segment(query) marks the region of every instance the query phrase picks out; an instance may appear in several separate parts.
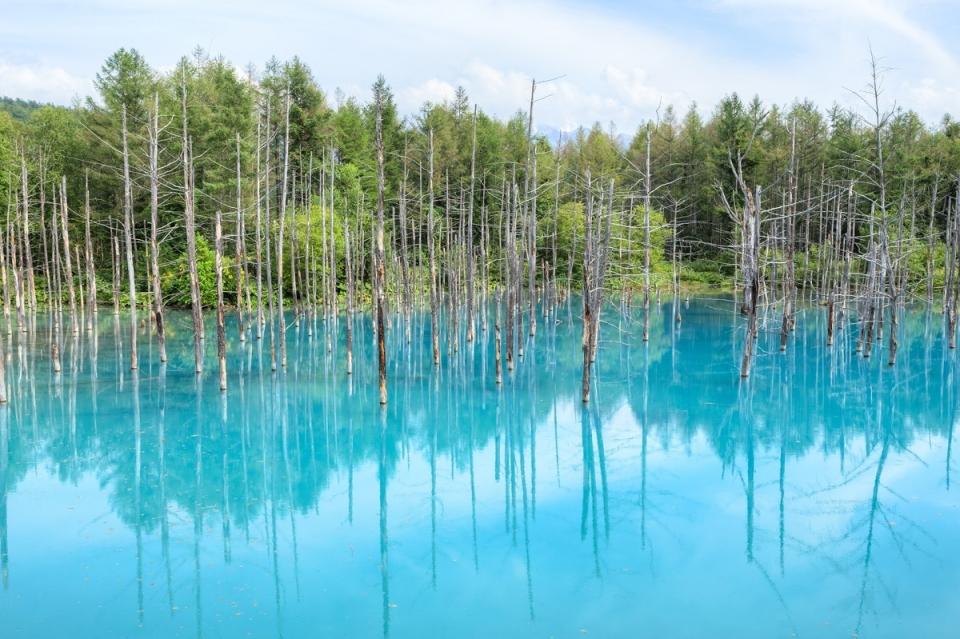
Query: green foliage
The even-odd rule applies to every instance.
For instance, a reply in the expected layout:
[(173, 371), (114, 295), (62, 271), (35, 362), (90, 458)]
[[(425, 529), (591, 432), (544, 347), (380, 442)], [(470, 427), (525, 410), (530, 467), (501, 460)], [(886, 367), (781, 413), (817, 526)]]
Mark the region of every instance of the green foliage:
[(274, 126), (278, 128), (284, 126), (284, 120), (287, 96), (289, 95), (289, 132), (291, 148), (319, 155), (329, 138), (327, 123), (330, 115), (326, 102), (326, 97), (314, 80), (311, 70), (300, 58), (295, 56), (284, 64), (274, 58), (267, 63), (265, 73), (260, 84), (270, 102)]
[(199, 192), (204, 196), (199, 203), (202, 211), (211, 214), (219, 207), (235, 198), (237, 152), (241, 152), (241, 163), (250, 163), (249, 151), (252, 146), (250, 139), (238, 149), (238, 134), (251, 130), (253, 123), (253, 108), (254, 104), (252, 88), (238, 77), (234, 68), (220, 58), (204, 62), (190, 88), (190, 106), (189, 119), (194, 148), (196, 181)]
[(17, 162), (16, 155), (16, 143), (17, 127), (12, 116), (4, 111), (0, 111), (0, 168), (0, 183), (0, 187), (4, 194), (17, 183), (14, 177), (14, 168)]
[(42, 106), (39, 102), (4, 96), (0, 96), (0, 112), (8, 114), (13, 120), (22, 121), (26, 121), (31, 117), (31, 113)]
[(732, 269), (727, 270), (730, 265), (717, 260), (706, 258), (701, 258), (687, 262), (682, 262), (681, 267), (681, 286), (686, 290), (700, 291), (705, 290), (726, 290), (732, 286)]
[(568, 269), (571, 259), (573, 262), (575, 276), (582, 273), (582, 256), (585, 232), (584, 204), (579, 202), (566, 202), (560, 206), (557, 215), (558, 268)]
[[(187, 307), (191, 305), (189, 266), (184, 246), (176, 249), (176, 255), (165, 254), (163, 248), (160, 253), (165, 257), (164, 262), (170, 265), (161, 271), (161, 286), (164, 293), (164, 300), (167, 305), (178, 307)], [(198, 233), (196, 238), (197, 266), (201, 303), (205, 307), (215, 306), (217, 301), (216, 292), (215, 251), (204, 237)], [(232, 259), (225, 256), (223, 261), (224, 267), (224, 281), (225, 297), (235, 295), (236, 283)]]
[[(328, 249), (331, 223), (335, 216), (331, 216), (329, 209), (314, 202), (309, 211), (304, 210), (294, 213), (289, 223), (288, 231), (291, 241), (297, 245), (297, 252), (301, 260), (305, 257), (308, 243), (312, 257), (316, 259), (318, 279), (322, 277), (321, 273), (326, 273), (328, 277), (331, 269), (322, 261), (324, 239), (323, 234), (326, 230)], [(343, 227), (341, 223), (333, 225), (334, 244), (333, 249), (336, 258), (337, 278), (345, 278), (345, 248)], [(292, 270), (294, 265), (288, 262), (288, 268)], [(310, 226), (308, 236), (308, 215)], [(288, 253), (287, 258), (292, 258)], [(340, 215), (340, 219), (346, 216)]]
[(348, 163), (355, 166), (367, 161), (368, 149), (373, 146), (365, 124), (362, 111), (356, 100), (352, 98), (343, 103), (333, 116), (334, 143), (338, 151), (341, 162)]
[[(551, 261), (556, 209), (557, 274), (562, 280), (572, 264), (575, 287), (581, 280), (587, 171), (598, 194), (613, 181), (615, 193), (610, 285), (642, 286), (644, 247), (642, 195), (646, 185), (646, 153), (649, 139), (652, 187), (650, 256), (652, 285), (667, 286), (672, 275), (673, 227), (676, 216), (684, 286), (722, 288), (731, 286), (738, 228), (721, 201), (720, 190), (737, 207), (741, 197), (730, 167), (731, 159), (742, 155), (745, 182), (764, 186), (765, 211), (781, 211), (791, 156), (808, 229), (797, 228), (797, 280), (817, 282), (826, 264), (816, 243), (826, 237), (813, 204), (821, 197), (840, 203), (860, 225), (878, 199), (874, 132), (856, 114), (838, 107), (822, 111), (809, 101), (771, 106), (730, 93), (710, 113), (691, 105), (683, 114), (667, 106), (655, 121), (643, 122), (627, 145), (611, 126), (597, 123), (563, 135), (560, 145), (535, 132), (530, 141), (525, 111), (500, 120), (479, 109), (461, 86), (449, 100), (424, 104), (414, 117), (403, 119), (387, 80), (378, 76), (368, 97), (328, 100), (309, 67), (299, 58), (269, 61), (260, 77), (198, 49), (171, 70), (156, 74), (135, 49), (119, 49), (105, 61), (95, 83), (100, 98), (66, 108), (0, 99), (0, 197), (20, 188), (18, 143), (24, 146), (32, 211), (44, 193), (49, 217), (52, 188), (65, 174), (74, 234), (81, 236), (85, 184), (89, 181), (94, 243), (102, 276), (110, 277), (110, 239), (123, 215), (120, 146), (120, 112), (127, 109), (132, 171), (136, 246), (145, 246), (150, 207), (146, 160), (147, 126), (156, 95), (159, 102), (161, 187), (159, 208), (165, 293), (170, 304), (189, 305), (189, 289), (183, 242), (183, 130), (186, 123), (194, 160), (199, 266), (205, 305), (214, 302), (212, 223), (216, 210), (223, 211), (228, 239), (234, 237), (238, 185), (247, 227), (247, 257), (253, 260), (255, 193), (271, 205), (275, 233), (284, 160), (288, 160), (289, 231), (302, 259), (306, 248), (306, 219), (311, 219), (311, 249), (319, 256), (321, 221), (333, 201), (338, 276), (343, 283), (343, 224), (369, 244), (377, 190), (374, 142), (376, 103), (382, 116), (386, 185), (387, 256), (395, 255), (404, 236), (410, 251), (426, 251), (425, 232), (432, 215), (440, 241), (439, 260), (447, 259), (446, 231), (459, 228), (472, 204), (475, 225), (465, 233), (476, 249), (485, 218), (492, 280), (500, 278), (504, 191), (517, 184), (523, 216), (531, 200), (525, 186), (536, 189), (539, 260)], [(933, 216), (935, 285), (943, 286), (943, 232), (960, 165), (960, 123), (948, 117), (933, 127), (908, 110), (897, 110), (879, 135), (885, 149), (886, 201), (875, 220), (914, 217), (917, 239), (905, 242), (902, 261), (910, 287), (926, 287), (928, 223)], [(357, 288), (365, 291), (369, 246), (356, 246), (362, 279)], [(474, 130), (476, 134), (476, 182), (469, 202)], [(284, 147), (284, 113), (290, 99), (289, 149)], [(396, 228), (402, 193), (409, 228)], [(429, 176), (428, 139), (433, 136), (433, 174)], [(233, 268), (226, 268), (228, 296), (233, 294)], [(858, 228), (857, 253), (864, 251), (864, 228)], [(31, 231), (39, 248), (39, 224), (34, 216)], [(764, 235), (774, 233), (771, 217), (764, 222)], [(144, 269), (138, 268), (139, 284), (147, 290)]]
[(570, 159), (573, 169), (580, 174), (585, 174), (589, 170), (594, 179), (607, 180), (616, 176), (623, 163), (620, 151), (614, 137), (603, 130), (599, 124), (595, 124), (588, 132), (581, 129), (577, 131)]
[(128, 119), (136, 121), (143, 119), (146, 111), (146, 101), (152, 91), (154, 80), (153, 73), (140, 53), (135, 49), (127, 49), (121, 48), (109, 57), (96, 75), (94, 85), (100, 93), (106, 107), (118, 115), (125, 106)]
[(43, 106), (33, 112), (26, 127), (28, 136), (36, 142), (32, 150), (42, 155), (45, 171), (49, 177), (54, 179), (66, 173), (72, 159), (80, 156), (85, 151), (81, 136), (81, 123), (75, 110), (56, 106)]

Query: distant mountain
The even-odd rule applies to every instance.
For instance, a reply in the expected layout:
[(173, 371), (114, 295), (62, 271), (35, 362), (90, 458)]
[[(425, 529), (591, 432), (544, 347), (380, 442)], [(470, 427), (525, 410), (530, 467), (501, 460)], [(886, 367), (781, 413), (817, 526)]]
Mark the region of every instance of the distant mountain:
[(25, 100), (17, 98), (12, 98), (4, 96), (0, 96), (0, 111), (7, 111), (16, 120), (24, 121), (28, 119), (33, 111), (44, 105), (40, 103), (32, 100)]
[[(536, 134), (540, 136), (546, 137), (551, 145), (555, 147), (562, 135), (562, 140), (568, 141), (575, 136), (576, 130), (568, 131), (549, 125), (536, 125)], [(633, 137), (626, 133), (619, 133), (614, 136), (617, 143), (622, 149), (628, 148)]]
[(560, 129), (549, 125), (536, 125), (536, 134), (547, 138), (547, 139), (552, 146), (556, 146), (562, 135), (564, 139), (569, 139), (572, 135), (568, 132), (564, 132)]

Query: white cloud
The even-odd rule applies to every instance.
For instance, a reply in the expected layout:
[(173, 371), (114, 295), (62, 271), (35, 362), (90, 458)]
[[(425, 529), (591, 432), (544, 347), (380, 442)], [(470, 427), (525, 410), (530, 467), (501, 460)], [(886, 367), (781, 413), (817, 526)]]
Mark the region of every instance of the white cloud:
[[(643, 84), (643, 73), (637, 70), (628, 72), (612, 67), (608, 67), (603, 91), (591, 91), (564, 77), (552, 79), (541, 78), (536, 90), (535, 125), (542, 123), (566, 131), (598, 121), (604, 123), (630, 121), (633, 109), (641, 108), (650, 112), (658, 106), (662, 94)], [(499, 69), (489, 64), (473, 60), (454, 76), (455, 84), (436, 78), (429, 79), (422, 83), (400, 89), (397, 93), (399, 107), (406, 112), (414, 112), (425, 102), (441, 102), (453, 100), (457, 86), (463, 86), (473, 102), (479, 104), (487, 112), (505, 118), (528, 108), (532, 79), (530, 75), (514, 70)]]
[(922, 113), (937, 114), (957, 113), (958, 105), (960, 105), (960, 90), (955, 86), (947, 86), (932, 78), (922, 78), (920, 82), (906, 88), (907, 102), (909, 106)]
[(627, 101), (630, 106), (647, 109), (658, 106), (666, 97), (665, 92), (651, 85), (647, 73), (644, 69), (636, 68), (625, 70), (613, 65), (608, 65), (605, 70), (606, 79), (612, 91), (616, 92)]
[[(892, 73), (893, 77), (931, 66), (935, 85), (952, 76), (954, 58), (940, 41), (891, 3), (868, 0), (840, 2), (829, 0), (717, 0), (712, 3), (711, 39), (691, 37), (684, 24), (655, 28), (636, 18), (628, 19), (601, 7), (552, 3), (541, 0), (518, 0), (508, 3), (491, 0), (466, 0), (452, 4), (431, 0), (413, 0), (401, 7), (360, 0), (345, 10), (367, 26), (372, 40), (402, 45), (402, 67), (395, 70), (389, 61), (382, 70), (396, 86), (426, 90), (425, 84), (463, 85), (485, 109), (506, 117), (527, 105), (530, 79), (564, 74), (564, 79), (542, 90), (554, 95), (536, 106), (537, 121), (562, 128), (614, 121), (626, 132), (667, 104), (683, 109), (693, 100), (707, 110), (731, 90), (782, 104), (809, 97), (825, 107), (836, 101), (855, 106), (845, 87), (860, 87), (867, 76), (867, 47), (871, 41), (886, 64), (903, 64)], [(732, 44), (742, 34), (723, 36), (724, 23), (740, 21), (747, 13), (746, 30), (764, 34), (764, 45)], [(933, 100), (915, 105), (927, 119), (938, 118)], [(911, 98), (897, 77), (898, 93), (887, 96), (904, 103)], [(415, 78), (418, 68), (428, 71), (425, 77)]]
[[(603, 6), (580, 0), (409, 0), (405, 2), (318, 0), (309, 5), (293, 0), (211, 0), (188, 7), (186, 1), (135, 3), (99, 0), (82, 12), (62, 5), (57, 11), (26, 10), (8, 15), (0, 28), (5, 55), (28, 60), (40, 51), (51, 64), (26, 67), (34, 75), (12, 82), (13, 72), (0, 67), (0, 92), (67, 102), (76, 92), (85, 93), (104, 58), (118, 46), (137, 46), (157, 69), (174, 63), (198, 43), (243, 68), (251, 61), (260, 66), (273, 54), (282, 59), (297, 54), (313, 68), (316, 79), (331, 96), (336, 86), (366, 101), (370, 84), (379, 72), (387, 77), (405, 114), (416, 113), (423, 102), (449, 100), (458, 84), (485, 110), (505, 118), (527, 106), (531, 78), (564, 77), (538, 89), (538, 96), (551, 96), (536, 105), (535, 122), (565, 129), (615, 121), (621, 131), (631, 131), (641, 121), (653, 117), (659, 104), (682, 108), (694, 100), (705, 110), (731, 91), (782, 104), (809, 97), (825, 107), (835, 101), (856, 105), (844, 88), (864, 85), (868, 42), (893, 70), (888, 79), (888, 97), (932, 120), (956, 107), (957, 47), (936, 34), (949, 30), (906, 0), (686, 0), (684, 12), (657, 11), (623, 5)], [(921, 0), (924, 6), (945, 7), (943, 1)]]
[(0, 95), (28, 98), (44, 102), (67, 103), (75, 97), (86, 95), (91, 89), (90, 81), (73, 75), (61, 67), (40, 64), (34, 65), (23, 65), (0, 61)]
[(439, 79), (432, 78), (420, 84), (403, 88), (397, 93), (398, 104), (406, 111), (411, 112), (425, 103), (443, 103), (452, 100), (457, 89), (449, 83)]
[(819, 24), (820, 28), (809, 32), (811, 36), (822, 42), (823, 28), (832, 31), (847, 31), (865, 23), (880, 27), (907, 40), (912, 47), (919, 50), (929, 63), (940, 65), (946, 70), (956, 71), (958, 65), (957, 58), (947, 48), (932, 30), (924, 27), (908, 16), (915, 13), (925, 2), (909, 1), (867, 0), (718, 0), (718, 5), (742, 9), (747, 8), (767, 15), (776, 14), (784, 21), (802, 20)]

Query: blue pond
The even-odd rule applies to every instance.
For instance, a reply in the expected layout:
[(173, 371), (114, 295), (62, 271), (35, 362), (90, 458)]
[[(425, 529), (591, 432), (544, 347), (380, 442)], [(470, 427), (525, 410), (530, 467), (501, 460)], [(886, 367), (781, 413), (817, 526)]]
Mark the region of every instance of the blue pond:
[(390, 403), (383, 411), (377, 401), (375, 353), (368, 316), (356, 315), (354, 376), (344, 374), (344, 320), (288, 322), (286, 371), (271, 372), (269, 338), (237, 340), (235, 318), (229, 318), (229, 391), (218, 392), (215, 341), (209, 325), (204, 375), (194, 376), (190, 317), (169, 314), (169, 363), (160, 366), (148, 329), (139, 334), (141, 369), (128, 370), (129, 320), (101, 309), (95, 333), (65, 331), (62, 374), (52, 374), (45, 317), (31, 335), (3, 335), (10, 403), (0, 410), (0, 532), (2, 536), (1, 638), (205, 637), (477, 637), (955, 637), (960, 619), (960, 502), (951, 455), (958, 404), (958, 355), (944, 345), (942, 316), (919, 310), (905, 314), (898, 363), (888, 368), (882, 342), (869, 360), (855, 352), (855, 328), (846, 324), (832, 347), (826, 347), (824, 311), (811, 307), (801, 311), (786, 354), (779, 353), (779, 318), (773, 311), (762, 324), (752, 377), (741, 383), (738, 372), (743, 326), (730, 300), (680, 302), (684, 322), (674, 324), (672, 301), (653, 308), (649, 343), (641, 342), (641, 309), (626, 319), (613, 307), (604, 312), (592, 403), (580, 403), (581, 348), (576, 302), (540, 324), (500, 389), (494, 382), (493, 322), (473, 343), (441, 341), (442, 365), (433, 369), (428, 317), (394, 318), (388, 335)]

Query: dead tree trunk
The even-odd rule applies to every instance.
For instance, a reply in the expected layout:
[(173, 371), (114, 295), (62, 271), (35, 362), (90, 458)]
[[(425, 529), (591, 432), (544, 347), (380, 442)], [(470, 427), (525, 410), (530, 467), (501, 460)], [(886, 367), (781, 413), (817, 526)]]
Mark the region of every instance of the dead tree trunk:
[[(8, 277), (9, 266), (8, 262), (9, 252), (7, 249), (7, 242), (9, 237), (1, 223), (0, 226), (0, 257), (0, 281), (2, 281), (3, 293), (3, 311), (6, 324), (6, 332), (8, 336), (12, 334), (12, 327), (10, 305), (10, 293)], [(8, 192), (6, 216), (8, 220), (12, 206), (10, 189)]]
[(400, 258), (401, 276), (402, 307), (405, 318), (405, 331), (406, 341), (409, 345), (412, 338), (412, 309), (413, 305), (411, 285), (408, 242), (407, 193), (407, 160), (405, 148), (404, 156), (403, 175), (401, 183), (398, 212), (399, 218), (400, 238), (401, 242), (400, 247), (401, 254)]
[[(529, 336), (535, 336), (537, 327), (536, 310), (537, 295), (536, 290), (536, 239), (537, 215), (536, 204), (537, 182), (536, 172), (537, 168), (536, 149), (532, 137), (533, 109), (535, 101), (536, 79), (531, 81), (531, 89), (527, 128), (527, 165), (525, 175), (525, 191), (526, 203), (529, 213), (527, 217), (528, 286), (529, 304)], [(522, 358), (522, 346), (519, 352)], [(522, 317), (522, 310), (517, 311)]]
[(496, 298), (496, 305), (494, 318), (495, 360), (495, 381), (499, 387), (502, 383), (501, 340), (501, 324), (500, 320), (501, 306), (501, 302), (502, 292), (495, 292)]
[(899, 321), (898, 308), (900, 301), (900, 292), (898, 284), (899, 275), (889, 249), (889, 238), (884, 230), (882, 241), (883, 260), (886, 266), (888, 285), (888, 291), (890, 311), (890, 320), (888, 350), (888, 366), (895, 366), (898, 347), (898, 333)]
[[(167, 362), (165, 329), (163, 315), (163, 302), (159, 263), (159, 157), (159, 96), (155, 93), (154, 100), (154, 106), (149, 131), (150, 211), (151, 216), (150, 239), (150, 251), (151, 267), (150, 271), (153, 293), (153, 312), (157, 335), (159, 362)], [(87, 236), (89, 244), (89, 217), (88, 215)]]
[(785, 214), (785, 233), (784, 246), (785, 271), (783, 281), (784, 305), (780, 336), (780, 352), (786, 352), (789, 334), (792, 329), (794, 308), (793, 309), (796, 288), (794, 278), (794, 235), (796, 204), (795, 150), (796, 146), (796, 123), (794, 119), (791, 131), (791, 152), (788, 170), (787, 203)]
[(428, 230), (427, 228), (429, 260), (429, 292), (431, 312), (431, 336), (434, 367), (439, 366), (440, 360), (439, 339), (437, 321), (438, 304), (435, 247), (435, 233), (433, 207), (433, 201), (434, 193), (433, 189), (434, 159), (433, 132), (431, 128), (429, 132), (429, 156), (427, 208)]
[(757, 333), (757, 307), (760, 289), (759, 260), (760, 244), (759, 237), (761, 188), (757, 187), (755, 196), (751, 196), (749, 189), (744, 191), (745, 200), (743, 214), (743, 222), (745, 229), (744, 279), (747, 285), (744, 296), (748, 323), (740, 369), (741, 378), (749, 378)]
[[(94, 326), (95, 316), (97, 312), (97, 285), (91, 229), (91, 211), (89, 197), (89, 193), (88, 174), (85, 173), (85, 200), (84, 204), (85, 226), (85, 253), (87, 277), (88, 282), (87, 293), (88, 308), (86, 328), (88, 332), (92, 331)], [(49, 276), (48, 278), (48, 289), (49, 287)]]
[(466, 234), (462, 241), (466, 251), (467, 262), (466, 307), (467, 321), (466, 338), (468, 342), (473, 342), (475, 333), (474, 304), (474, 275), (475, 269), (473, 243), (475, 186), (476, 174), (477, 117), (477, 106), (474, 110), (471, 155), (470, 184), (469, 193), (468, 214)]
[(257, 289), (256, 338), (262, 339), (264, 322), (263, 303), (263, 280), (262, 276), (263, 256), (262, 248), (261, 183), (262, 178), (261, 173), (260, 153), (261, 133), (261, 120), (258, 116), (257, 128), (256, 161), (256, 179), (255, 194), (256, 204), (255, 233), (256, 267)]
[(335, 210), (335, 150), (331, 146), (330, 151), (329, 215), (329, 232), (330, 236), (328, 257), (329, 261), (329, 287), (330, 309), (331, 319), (335, 321), (338, 310), (337, 289), (336, 250), (336, 246), (334, 230)]
[(219, 387), (222, 392), (227, 390), (226, 345), (226, 337), (224, 303), (223, 258), (223, 245), (221, 212), (218, 208), (216, 213), (215, 226), (215, 265), (217, 296), (217, 338), (219, 373)]
[(596, 360), (600, 310), (602, 303), (609, 249), (613, 204), (613, 180), (610, 181), (605, 224), (603, 205), (596, 206), (589, 170), (586, 175), (585, 240), (583, 266), (583, 312), (582, 349), (583, 361), (581, 387), (581, 398), (583, 403), (589, 403), (591, 383), (591, 369)]
[(29, 191), (28, 174), (24, 149), (21, 144), (20, 154), (21, 166), (22, 210), (23, 214), (22, 221), (22, 229), (24, 252), (25, 281), (32, 309), (35, 313), (37, 306), (35, 278), (29, 229)]
[(309, 155), (304, 198), (304, 205), (306, 220), (306, 228), (304, 248), (304, 284), (307, 326), (307, 336), (313, 336), (313, 321), (315, 309), (313, 296), (316, 292), (311, 289), (312, 279), (311, 260), (313, 256), (312, 247), (312, 185), (313, 163), (313, 153)]
[(673, 307), (674, 322), (679, 325), (682, 321), (682, 315), (680, 309), (680, 268), (678, 242), (679, 220), (679, 202), (674, 200), (672, 247), (671, 255), (672, 261)]
[(283, 251), (284, 233), (286, 221), (286, 215), (289, 161), (289, 128), (290, 90), (287, 86), (285, 105), (284, 151), (283, 170), (281, 184), (280, 214), (277, 248), (277, 297), (279, 326), (278, 324), (280, 347), (280, 366), (285, 369), (287, 365), (286, 340), (286, 326), (283, 301), (284, 293), (283, 277), (284, 273)]
[(195, 374), (201, 374), (203, 369), (203, 322), (202, 317), (199, 278), (197, 267), (196, 232), (195, 221), (194, 196), (194, 173), (192, 151), (192, 145), (188, 132), (186, 84), (185, 76), (182, 80), (182, 130), (184, 186), (184, 210), (187, 252), (191, 298), (191, 306), (194, 334), (194, 344)]
[(594, 296), (593, 291), (594, 284), (592, 280), (594, 252), (593, 194), (589, 170), (586, 175), (585, 240), (583, 260), (583, 321), (581, 342), (583, 361), (581, 387), (581, 396), (583, 404), (589, 402), (591, 378), (594, 310), (593, 303)]
[(643, 298), (644, 318), (642, 336), (644, 342), (649, 341), (650, 289), (650, 270), (651, 248), (650, 217), (652, 183), (651, 166), (651, 137), (650, 124), (648, 123), (646, 130), (646, 143), (644, 185), (644, 285)]
[(514, 353), (516, 338), (515, 323), (515, 313), (522, 313), (521, 309), (517, 309), (517, 292), (521, 286), (516, 269), (517, 262), (515, 244), (517, 218), (519, 214), (518, 197), (519, 190), (515, 182), (512, 182), (506, 204), (506, 221), (505, 228), (506, 238), (505, 242), (506, 246), (504, 265), (506, 272), (506, 282), (505, 286), (506, 300), (505, 318), (506, 328), (506, 350), (505, 355), (507, 371), (512, 371), (514, 367)]
[[(136, 297), (133, 245), (133, 219), (132, 182), (130, 176), (130, 169), (126, 107), (124, 104), (122, 111), (122, 141), (123, 163), (124, 196), (123, 200), (124, 218), (124, 230), (130, 311), (130, 340), (130, 368), (135, 371), (138, 367), (137, 337)], [(68, 269), (68, 278), (72, 278), (69, 249), (65, 242), (65, 250)], [(64, 241), (67, 242), (67, 234), (66, 223), (64, 223)], [(71, 298), (71, 314), (73, 314), (73, 302)], [(71, 281), (71, 297), (73, 297)]]
[(264, 241), (266, 249), (267, 283), (268, 319), (269, 349), (270, 353), (271, 371), (277, 371), (277, 357), (275, 337), (275, 324), (273, 275), (272, 242), (271, 238), (272, 226), (271, 208), (272, 204), (271, 150), (272, 133), (271, 128), (270, 102), (268, 98), (266, 118), (267, 124), (265, 162), (265, 198)]
[(959, 277), (957, 271), (960, 260), (960, 250), (958, 250), (958, 236), (960, 236), (960, 179), (958, 179), (957, 192), (958, 196), (954, 201), (954, 205), (949, 217), (951, 221), (948, 227), (948, 252), (949, 258), (947, 264), (948, 284), (945, 288), (945, 312), (947, 316), (948, 332), (948, 348), (952, 350), (956, 348), (956, 330), (958, 311), (958, 293), (957, 289)]
[[(50, 346), (52, 368), (54, 373), (59, 374), (62, 368), (60, 351), (62, 316), (62, 290), (61, 286), (62, 268), (60, 256), (60, 241), (59, 232), (60, 224), (57, 219), (58, 213), (58, 198), (54, 189), (53, 202), (53, 209), (51, 223), (51, 234), (53, 250), (53, 275), (52, 308), (53, 320), (50, 332), (51, 348)], [(16, 279), (16, 271), (13, 275)]]
[[(5, 375), (5, 355), (3, 349), (3, 340), (0, 340), (0, 405), (7, 403), (7, 391)], [(5, 268), (4, 264), (0, 263), (0, 268)]]
[(934, 251), (934, 240), (935, 236), (934, 227), (934, 222), (936, 215), (937, 199), (940, 176), (939, 171), (936, 175), (931, 196), (931, 203), (929, 217), (927, 255), (927, 277), (926, 281), (927, 305), (928, 309), (932, 308), (933, 295)]
[(77, 312), (76, 295), (73, 278), (73, 271), (68, 226), (68, 206), (66, 192), (66, 177), (62, 176), (60, 194), (61, 199), (60, 212), (61, 216), (63, 249), (65, 261), (66, 275), (68, 282), (68, 288), (72, 331), (74, 335), (79, 334), (79, 325), (77, 319)]
[(111, 243), (112, 269), (112, 294), (114, 305), (114, 316), (118, 318), (120, 311), (120, 284), (121, 278), (120, 271), (120, 254), (119, 239), (115, 229), (111, 226)]
[(347, 312), (345, 332), (346, 344), (346, 375), (352, 375), (353, 369), (353, 325), (354, 295), (354, 280), (351, 259), (351, 246), (350, 239), (349, 224), (344, 224), (344, 243), (347, 297)]
[[(326, 168), (326, 161), (322, 161), (321, 178), (322, 192), (321, 199), (321, 260), (322, 264), (321, 273), (321, 286), (323, 290), (323, 319), (326, 320), (332, 319), (332, 307), (330, 298), (329, 277), (329, 254), (328, 243), (329, 239), (327, 231), (327, 206), (325, 180)], [(331, 330), (329, 328), (325, 331), (328, 337), (328, 343)]]
[(377, 335), (378, 363), (379, 397), (380, 404), (384, 406), (387, 402), (387, 376), (385, 338), (385, 300), (384, 211), (385, 184), (384, 165), (384, 147), (382, 127), (382, 103), (383, 97), (378, 90), (376, 96), (375, 148), (377, 165), (377, 198), (375, 244), (375, 271), (374, 276)]
[(559, 223), (561, 155), (562, 136), (558, 142), (555, 161), (556, 167), (553, 220), (551, 238), (551, 258), (550, 269), (551, 273), (550, 282), (550, 297), (549, 302), (550, 314), (554, 314), (558, 305), (557, 271), (558, 263), (557, 243)]
[(244, 259), (244, 245), (245, 233), (244, 218), (242, 206), (241, 153), (241, 147), (240, 132), (236, 133), (236, 195), (235, 258), (236, 306), (238, 317), (237, 329), (240, 342), (244, 342), (246, 338), (246, 332), (244, 320), (243, 297), (243, 288), (246, 284), (246, 269)]

